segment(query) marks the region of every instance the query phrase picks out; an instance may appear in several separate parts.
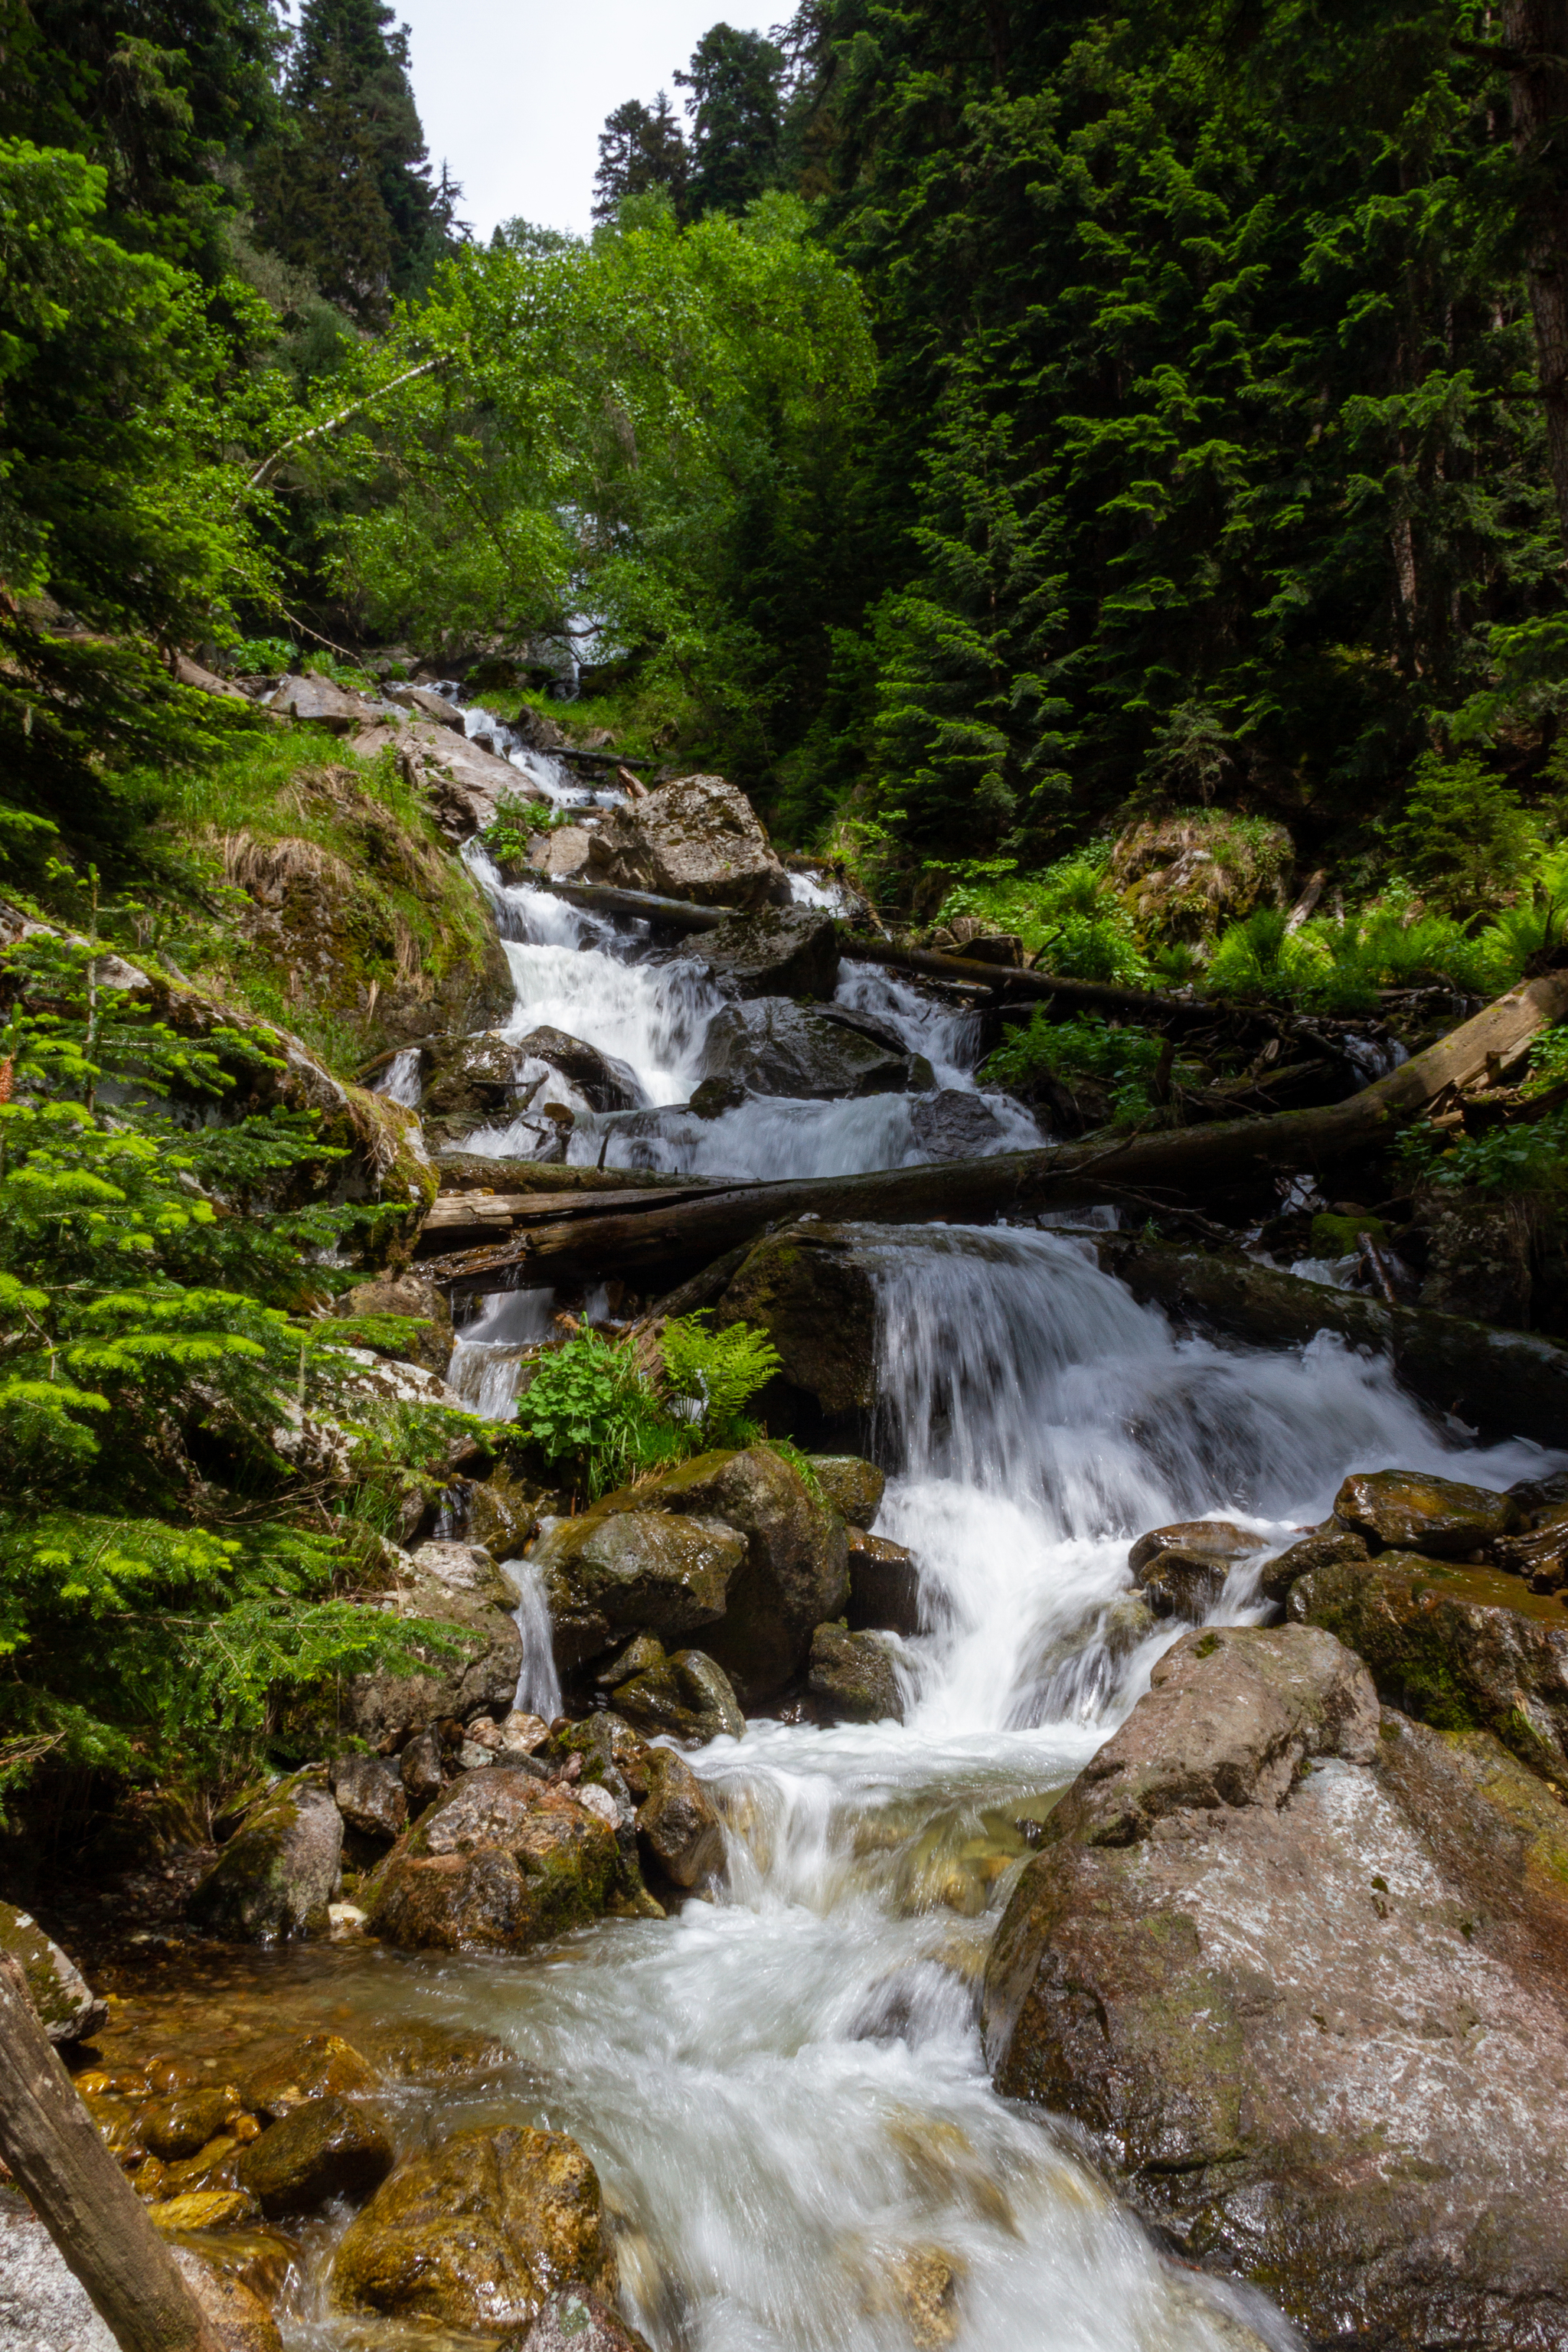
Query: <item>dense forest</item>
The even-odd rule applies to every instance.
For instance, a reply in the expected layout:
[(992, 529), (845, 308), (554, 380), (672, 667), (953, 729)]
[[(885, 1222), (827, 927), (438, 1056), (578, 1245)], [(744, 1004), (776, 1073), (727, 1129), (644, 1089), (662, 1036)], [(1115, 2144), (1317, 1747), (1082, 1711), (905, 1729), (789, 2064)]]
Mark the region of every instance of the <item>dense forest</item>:
[[(459, 995), (484, 962), (479, 921), (412, 778), (283, 741), (227, 677), (454, 676), (510, 723), (562, 721), (663, 772), (717, 772), (741, 784), (784, 847), (815, 853), (921, 939), (1005, 934), (1042, 970), (1343, 1012), (1417, 982), (1476, 1001), (1526, 972), (1560, 930), (1568, 792), (1558, 717), (1568, 688), (1568, 316), (1562, 10), (1530, 0), (1061, 6), (811, 0), (771, 38), (716, 24), (661, 92), (627, 95), (605, 122), (589, 237), (515, 219), (480, 241), (424, 147), (406, 40), (384, 0), (309, 0), (291, 29), (266, 0), (5, 0), (0, 43), (0, 840), (13, 918), (4, 1062), (5, 1412), (19, 1472), (5, 1505), (10, 1767), (25, 1777), (44, 1755), (133, 1770), (141, 1742), (223, 1746), (345, 1657), (395, 1653), (401, 1637), (352, 1607), (352, 1563), (479, 1431), (368, 1421), (331, 1502), (301, 1514), (299, 1470), (238, 1442), (289, 1363), (303, 1402), (322, 1307), (409, 1213), (331, 1172), (397, 1160), (385, 1104), (353, 1083), (420, 969)], [(354, 875), (359, 999), (326, 1004), (245, 926), (246, 890), (288, 858)], [(1015, 1034), (996, 1072), (1154, 1117), (1169, 1090), (1157, 1039), (1090, 1024)], [(346, 1091), (310, 1108), (282, 1077), (285, 1021)], [(77, 1664), (107, 1616), (124, 1625), (116, 1687), (81, 1696)], [(148, 988), (106, 1013), (100, 974), (109, 954), (149, 960)], [(1507, 1164), (1534, 1184), (1562, 1139), (1550, 1119)], [(199, 1366), (210, 1426), (175, 1429)], [(226, 1639), (173, 1640), (182, 1610)]]

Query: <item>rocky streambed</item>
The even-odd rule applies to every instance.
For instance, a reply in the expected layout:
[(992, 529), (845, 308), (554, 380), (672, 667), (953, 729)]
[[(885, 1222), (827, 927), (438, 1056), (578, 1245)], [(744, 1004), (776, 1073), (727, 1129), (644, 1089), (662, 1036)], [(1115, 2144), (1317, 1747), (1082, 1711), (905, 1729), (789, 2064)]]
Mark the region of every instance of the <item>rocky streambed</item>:
[[(645, 2341), (665, 2352), (1002, 2345), (1147, 2352), (1305, 2344), (1543, 2346), (1568, 2336), (1562, 2247), (1568, 1997), (1568, 1484), (1539, 1444), (1472, 1442), (1405, 1393), (1387, 1361), (1327, 1332), (1289, 1349), (1224, 1344), (1141, 1303), (1100, 1262), (1104, 1219), (1051, 1226), (792, 1226), (714, 1272), (704, 1303), (769, 1329), (784, 1364), (763, 1408), (795, 1445), (716, 1452), (562, 1517), (513, 1476), (452, 1481), (437, 1530), (411, 1517), (386, 1605), (446, 1619), (474, 1639), (420, 1679), (345, 1685), (321, 1762), (236, 1806), (215, 1851), (172, 1857), (118, 1929), (100, 1909), (70, 1939), (94, 1986), (52, 1990), (77, 2080), (156, 2219), (191, 2260), (255, 2297), (247, 2341), (370, 2352)], [(740, 909), (711, 959), (487, 870), (517, 993), (508, 1024), (417, 1049), (391, 1077), (475, 1213), (538, 1170), (620, 1183), (918, 1162), (943, 1134), (1016, 1139), (1027, 1114), (975, 1088), (975, 1006), (814, 950), (810, 925), (755, 911), (789, 889), (764, 843), (698, 828), (636, 876)], [(504, 1411), (565, 1308), (608, 1328), (635, 1303), (608, 1290), (464, 1292), (444, 1335), (436, 1253), (403, 1278), (436, 1349), (420, 1376)], [(0, 2346), (102, 2344), (22, 2220), (0, 2237)], [(636, 806), (605, 828), (616, 858), (639, 853)]]

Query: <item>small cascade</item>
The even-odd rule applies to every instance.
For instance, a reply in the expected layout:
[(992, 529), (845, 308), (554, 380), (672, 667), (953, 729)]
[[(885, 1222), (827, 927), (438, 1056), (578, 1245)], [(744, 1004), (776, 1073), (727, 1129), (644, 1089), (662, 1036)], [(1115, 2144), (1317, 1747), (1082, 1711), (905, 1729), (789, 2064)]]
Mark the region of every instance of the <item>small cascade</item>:
[(373, 1090), (403, 1108), (417, 1108), (421, 1093), (421, 1055), (418, 1047), (404, 1049), (395, 1055)]
[(484, 1295), (478, 1313), (461, 1327), (447, 1374), (448, 1384), (468, 1409), (489, 1419), (509, 1419), (513, 1415), (519, 1378), (527, 1355), (551, 1336), (554, 1290), (541, 1288)]
[(515, 1708), (540, 1717), (548, 1725), (562, 1714), (563, 1694), (553, 1657), (551, 1615), (542, 1573), (527, 1558), (504, 1562), (504, 1570), (520, 1591), (515, 1616), (522, 1643), (522, 1657), (513, 1704)]

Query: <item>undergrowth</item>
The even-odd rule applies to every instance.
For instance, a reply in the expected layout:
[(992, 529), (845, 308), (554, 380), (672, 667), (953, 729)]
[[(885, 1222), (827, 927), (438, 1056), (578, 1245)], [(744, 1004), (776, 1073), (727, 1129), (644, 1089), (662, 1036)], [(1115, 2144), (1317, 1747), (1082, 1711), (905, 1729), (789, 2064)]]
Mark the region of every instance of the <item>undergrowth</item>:
[(647, 1370), (635, 1337), (614, 1341), (586, 1328), (542, 1358), (517, 1407), (517, 1435), (537, 1446), (552, 1465), (563, 1465), (591, 1500), (651, 1472), (715, 1447), (748, 1446), (761, 1434), (743, 1408), (781, 1366), (767, 1335), (740, 1322), (711, 1332), (706, 1313), (667, 1322), (658, 1341), (658, 1371)]

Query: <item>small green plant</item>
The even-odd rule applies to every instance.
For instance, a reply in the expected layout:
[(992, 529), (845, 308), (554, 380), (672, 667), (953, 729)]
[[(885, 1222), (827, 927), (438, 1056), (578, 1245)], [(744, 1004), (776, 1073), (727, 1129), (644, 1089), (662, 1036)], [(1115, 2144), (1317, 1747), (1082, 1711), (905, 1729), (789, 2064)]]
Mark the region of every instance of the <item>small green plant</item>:
[(501, 864), (526, 864), (532, 837), (582, 822), (583, 810), (552, 806), (503, 793), (489, 822), (479, 835), (484, 846)]
[(700, 1315), (667, 1323), (659, 1342), (662, 1382), (648, 1376), (633, 1339), (612, 1341), (587, 1328), (542, 1356), (518, 1406), (516, 1433), (539, 1447), (550, 1463), (563, 1465), (592, 1498), (665, 1464), (718, 1446), (748, 1446), (759, 1434), (742, 1408), (780, 1366), (767, 1336), (742, 1323), (712, 1333)]
[(268, 675), (278, 672), (290, 672), (299, 657), (298, 648), (291, 641), (279, 637), (258, 637), (242, 640), (226, 648), (225, 658), (229, 672), (241, 676)]
[(755, 1426), (743, 1417), (743, 1406), (781, 1368), (781, 1360), (765, 1333), (740, 1321), (714, 1333), (706, 1328), (710, 1316), (705, 1312), (667, 1323), (660, 1343), (669, 1403), (700, 1438), (702, 1447), (749, 1444), (756, 1435)]
[(1289, 932), (1287, 914), (1278, 908), (1263, 908), (1228, 928), (1217, 943), (1209, 968), (1207, 984), (1213, 993), (1223, 996), (1285, 996), (1306, 992), (1325, 975), (1331, 961), (1321, 940), (1305, 929)]
[(1016, 934), (1042, 968), (1068, 976), (1146, 987), (1152, 977), (1131, 918), (1109, 883), (1107, 850), (1098, 849), (1072, 855), (1037, 873), (1017, 874), (1014, 860), (1003, 858), (974, 862), (952, 868), (956, 877), (935, 918), (939, 926), (970, 916), (998, 931)]
[(1091, 1077), (1109, 1087), (1114, 1119), (1117, 1124), (1130, 1124), (1151, 1116), (1156, 1108), (1150, 1089), (1165, 1053), (1165, 1043), (1157, 1034), (1135, 1026), (1115, 1027), (1096, 1014), (1065, 1022), (1052, 1021), (1044, 1006), (1037, 1008), (1027, 1027), (1017, 1030), (987, 1057), (979, 1074), (987, 1084), (1019, 1089), (1045, 1076), (1055, 1076), (1070, 1084), (1074, 1077)]
[(1451, 1140), (1427, 1123), (1422, 1122), (1401, 1136), (1395, 1152), (1408, 1179), (1505, 1195), (1562, 1195), (1568, 1187), (1568, 1110), (1557, 1110), (1532, 1125), (1502, 1126), (1476, 1136), (1462, 1135)]
[(1403, 813), (1386, 830), (1400, 869), (1432, 898), (1450, 907), (1474, 907), (1519, 884), (1540, 851), (1539, 835), (1515, 793), (1473, 755), (1448, 761), (1431, 751), (1417, 761)]

